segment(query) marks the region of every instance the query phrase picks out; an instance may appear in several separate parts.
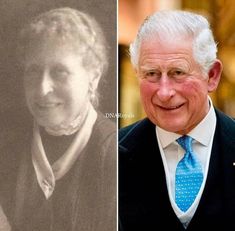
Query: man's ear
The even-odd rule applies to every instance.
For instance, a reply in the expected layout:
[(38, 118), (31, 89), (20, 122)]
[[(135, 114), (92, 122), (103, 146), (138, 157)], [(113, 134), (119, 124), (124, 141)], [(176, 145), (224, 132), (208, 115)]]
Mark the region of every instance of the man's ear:
[(223, 66), (220, 60), (217, 59), (214, 63), (212, 67), (210, 69), (208, 73), (208, 92), (212, 92), (215, 91), (219, 83), (223, 67)]

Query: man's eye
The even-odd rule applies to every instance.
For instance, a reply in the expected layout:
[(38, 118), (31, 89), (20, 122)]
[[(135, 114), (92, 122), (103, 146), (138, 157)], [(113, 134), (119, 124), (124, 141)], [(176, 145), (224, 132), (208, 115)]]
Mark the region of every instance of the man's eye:
[(183, 75), (185, 73), (183, 71), (179, 70), (174, 70), (172, 73), (172, 74), (177, 75)]
[(184, 71), (180, 70), (172, 70), (171, 72), (170, 70), (169, 76), (173, 77), (174, 78), (183, 78), (186, 74)]
[(182, 75), (184, 73), (182, 71), (178, 70), (174, 72), (176, 73), (174, 74), (178, 75)]
[(151, 72), (147, 72), (146, 75), (147, 76), (155, 76), (156, 74), (156, 72), (154, 71), (149, 71)]
[(144, 78), (148, 80), (149, 81), (157, 81), (159, 77), (160, 78), (161, 77), (161, 73), (157, 71), (153, 70), (154, 71), (147, 71), (143, 74)]

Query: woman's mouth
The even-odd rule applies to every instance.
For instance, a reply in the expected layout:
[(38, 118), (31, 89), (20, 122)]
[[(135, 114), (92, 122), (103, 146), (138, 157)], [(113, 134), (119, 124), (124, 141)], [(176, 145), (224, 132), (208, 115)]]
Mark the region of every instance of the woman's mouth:
[(55, 102), (47, 102), (43, 103), (36, 103), (36, 106), (40, 109), (52, 109), (59, 106), (61, 103)]

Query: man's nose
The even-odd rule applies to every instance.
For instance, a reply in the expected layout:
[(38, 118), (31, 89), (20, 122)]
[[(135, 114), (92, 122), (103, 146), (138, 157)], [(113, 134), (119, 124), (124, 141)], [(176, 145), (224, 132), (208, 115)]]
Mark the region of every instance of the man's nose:
[(175, 92), (174, 83), (172, 79), (166, 75), (162, 75), (161, 79), (159, 81), (158, 86), (159, 84), (158, 89), (156, 93), (160, 101), (165, 102), (172, 98), (175, 94)]

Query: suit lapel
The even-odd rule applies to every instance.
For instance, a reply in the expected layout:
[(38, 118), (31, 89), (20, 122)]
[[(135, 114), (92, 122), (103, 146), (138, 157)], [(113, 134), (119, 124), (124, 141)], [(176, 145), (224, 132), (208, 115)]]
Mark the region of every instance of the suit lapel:
[[(165, 173), (160, 152), (157, 141), (155, 129), (155, 125), (147, 119), (136, 125), (134, 129), (131, 129), (130, 136), (126, 135), (125, 139), (121, 140), (121, 152), (122, 152), (119, 163), (120, 175), (119, 179), (120, 181), (119, 187), (120, 191), (119, 197), (121, 201), (125, 201), (121, 207), (120, 214), (126, 214), (126, 218), (131, 214), (136, 214), (135, 221), (139, 220), (144, 224), (149, 224), (150, 228), (158, 227), (160, 224), (165, 225), (164, 219), (168, 219), (169, 225), (182, 227), (173, 210), (172, 209), (168, 195), (166, 183)], [(125, 190), (128, 193), (125, 195)], [(145, 227), (146, 231), (147, 227)]]

